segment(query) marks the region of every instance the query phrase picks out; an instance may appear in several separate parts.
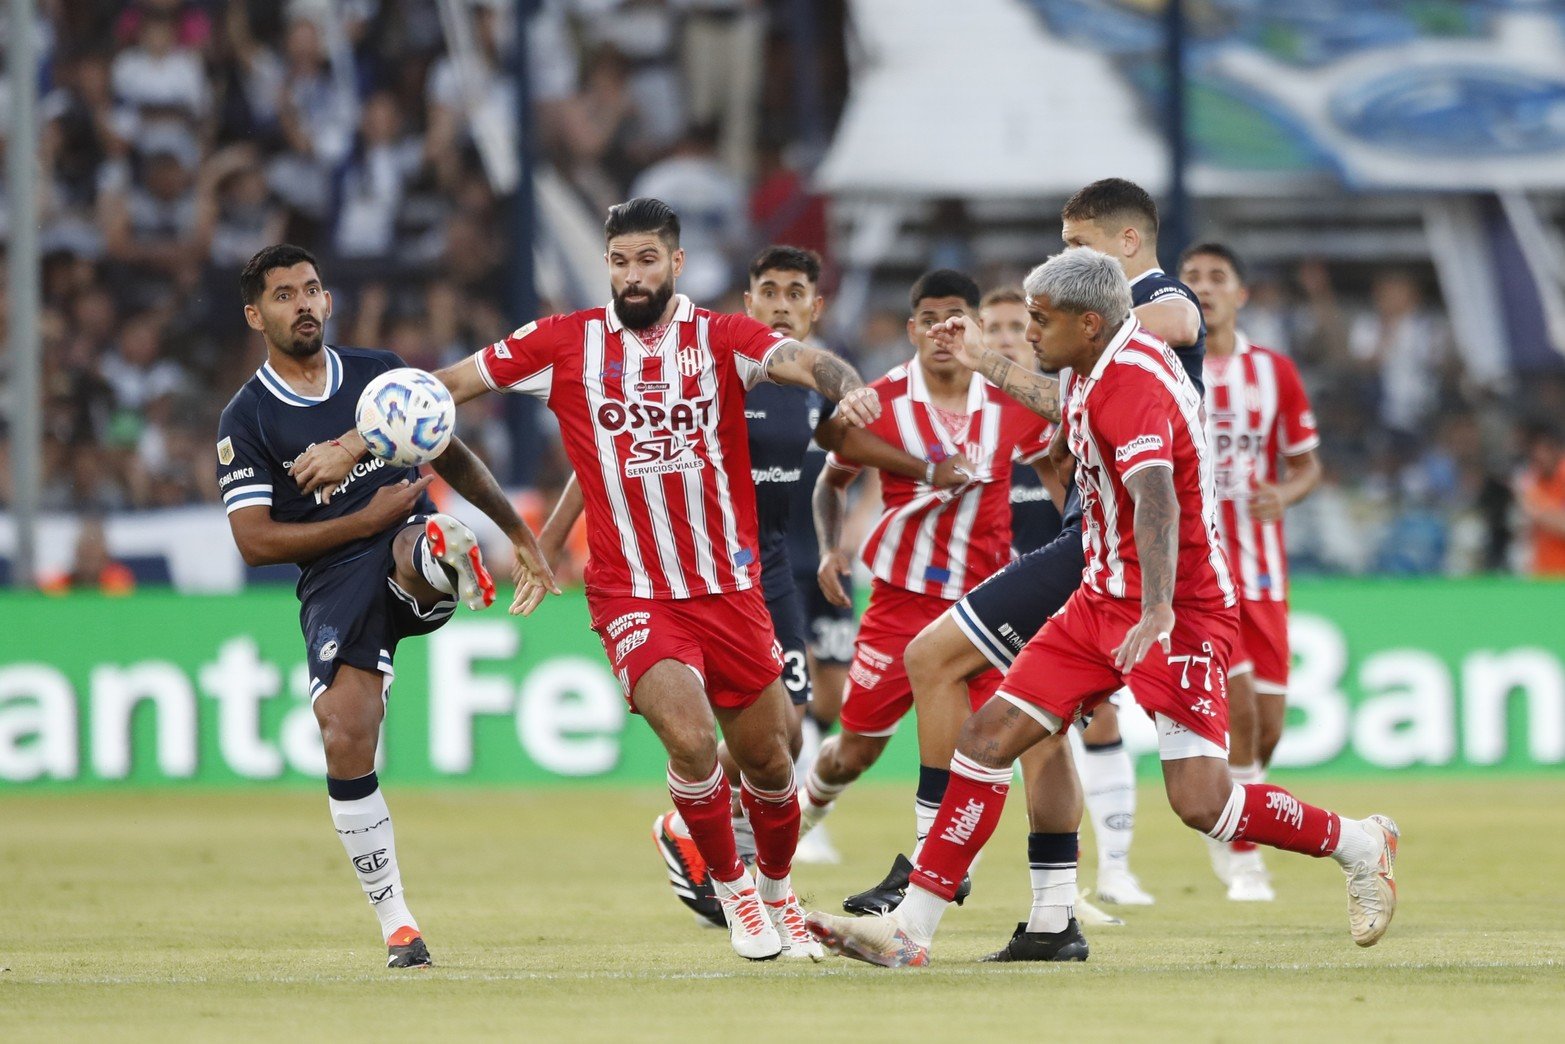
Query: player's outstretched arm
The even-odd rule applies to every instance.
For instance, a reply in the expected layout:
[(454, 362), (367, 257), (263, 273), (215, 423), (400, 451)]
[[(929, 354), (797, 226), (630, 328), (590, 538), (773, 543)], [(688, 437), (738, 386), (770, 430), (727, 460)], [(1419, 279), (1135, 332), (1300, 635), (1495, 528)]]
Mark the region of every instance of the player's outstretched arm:
[(842, 578), (852, 573), (850, 555), (842, 545), (846, 513), (846, 490), (858, 473), (828, 463), (818, 477), (812, 496), (812, 511), (821, 555), (817, 577), (822, 592), (829, 602), (840, 607), (851, 607), (851, 601), (842, 585)]
[(1114, 650), (1116, 667), (1127, 671), (1140, 661), (1155, 643), (1161, 646), (1166, 655), (1171, 649), (1170, 638), (1175, 620), (1172, 604), (1177, 563), (1180, 511), (1170, 466), (1144, 466), (1128, 478), (1125, 484), (1134, 504), (1134, 538), (1140, 565), (1142, 586), (1142, 610), (1140, 619), (1127, 633), (1123, 642)]
[(1284, 479), (1276, 484), (1260, 483), (1251, 496), (1249, 507), (1251, 516), (1258, 521), (1266, 522), (1279, 520), (1288, 508), (1306, 497), (1321, 482), (1323, 470), (1317, 451), (1312, 450), (1284, 457), (1286, 470)]
[(514, 615), (530, 615), (547, 593), (560, 593), (547, 560), (531, 530), (521, 518), (485, 464), (460, 439), (453, 437), (445, 451), (431, 462), (434, 469), (457, 492), (496, 523), (514, 547), (512, 575), (518, 586), (510, 611)]
[(458, 405), (474, 399), (490, 390), (479, 372), (478, 353), (474, 354), (432, 374), (445, 385)]
[(976, 471), (971, 462), (959, 454), (938, 462), (926, 461), (907, 452), (866, 429), (854, 427), (834, 416), (822, 421), (815, 431), (814, 441), (824, 449), (868, 467), (909, 478), (941, 489), (958, 487), (972, 480)]
[(957, 316), (936, 325), (931, 332), (937, 342), (948, 350), (966, 367), (979, 373), (1017, 402), (1033, 412), (1055, 422), (1060, 420), (1059, 378), (1035, 372), (1012, 361), (1002, 354), (983, 345), (980, 331), (976, 323), (966, 316)]
[[(323, 503), (329, 503), (332, 493), (367, 451), (367, 446), (356, 429), (350, 429), (336, 439), (312, 445), (299, 455), (289, 473), (306, 495), (321, 489)], [(457, 404), (465, 403), (489, 390), (479, 373), (475, 355), (436, 372), (434, 376), (445, 384)]]
[(1201, 334), (1201, 314), (1198, 306), (1187, 297), (1171, 294), (1157, 300), (1146, 303), (1132, 310), (1144, 329), (1173, 348), (1187, 347), (1194, 344)]
[(834, 353), (788, 339), (768, 353), (766, 364), (766, 376), (775, 383), (811, 388), (838, 405), (838, 414), (849, 424), (860, 427), (873, 422), (881, 414), (878, 393), (866, 386), (855, 369)]
[(365, 507), (346, 516), (318, 522), (293, 523), (274, 521), (267, 506), (248, 507), (233, 511), (228, 517), (235, 542), (246, 564), (253, 566), (307, 562), (353, 541), (377, 534), (406, 519), (433, 477), (427, 475), (412, 482), (405, 481), (378, 489)]

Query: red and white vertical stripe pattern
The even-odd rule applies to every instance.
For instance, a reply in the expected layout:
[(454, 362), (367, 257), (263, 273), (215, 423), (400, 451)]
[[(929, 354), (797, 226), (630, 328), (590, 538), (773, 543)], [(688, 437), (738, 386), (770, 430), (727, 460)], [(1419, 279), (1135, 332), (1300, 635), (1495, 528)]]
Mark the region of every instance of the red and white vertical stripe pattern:
[(1235, 602), (1237, 590), (1217, 530), (1212, 468), (1202, 425), (1200, 396), (1173, 353), (1132, 319), (1120, 330), (1089, 375), (1070, 373), (1066, 381), (1066, 412), (1070, 446), (1077, 459), (1076, 479), (1083, 499), (1084, 585), (1104, 595), (1133, 600), (1141, 597), (1141, 570), (1134, 532), (1135, 504), (1125, 482), (1145, 466), (1170, 466), (1179, 507), (1179, 552), (1173, 597), (1176, 602)]
[[(955, 601), (1010, 561), (1010, 463), (1018, 450), (1038, 452), (1048, 424), (1031, 414), (975, 374), (969, 384), (966, 430), (950, 433), (932, 412), (927, 386), (916, 361), (893, 370), (872, 385), (880, 395), (883, 415), (868, 429), (919, 459), (938, 461), (963, 453), (976, 467), (975, 481), (955, 491), (939, 490), (919, 481), (888, 473), (881, 474), (884, 510), (862, 547), (861, 558), (877, 579), (908, 590)], [(857, 465), (834, 454), (829, 459), (832, 466), (856, 470)]]
[(1205, 367), (1207, 431), (1214, 467), (1219, 530), (1240, 584), (1241, 596), (1248, 600), (1287, 600), (1287, 561), (1283, 522), (1255, 520), (1250, 511), (1251, 496), (1260, 484), (1274, 484), (1280, 480), (1279, 465), (1282, 457), (1306, 452), (1320, 445), (1314, 418), (1293, 363), (1274, 352), (1252, 346), (1240, 335), (1234, 356), (1223, 359), (1208, 355)]

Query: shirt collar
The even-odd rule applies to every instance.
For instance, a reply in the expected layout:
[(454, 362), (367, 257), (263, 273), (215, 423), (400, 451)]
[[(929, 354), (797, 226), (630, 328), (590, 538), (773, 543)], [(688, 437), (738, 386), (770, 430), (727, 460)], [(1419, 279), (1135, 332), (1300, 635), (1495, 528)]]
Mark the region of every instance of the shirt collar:
[[(695, 305), (683, 294), (674, 295), (675, 308), (672, 323), (690, 322), (694, 317)], [(611, 300), (605, 307), (606, 316), (605, 320), (608, 331), (617, 334), (622, 332), (624, 328)]]
[(327, 364), (327, 381), (324, 393), (319, 396), (306, 395), (295, 390), (276, 372), (268, 360), (256, 373), (265, 388), (276, 398), (290, 405), (298, 407), (309, 407), (327, 401), (340, 390), (343, 382), (343, 368), (339, 355), (328, 346), (323, 346)]
[(1138, 319), (1133, 315), (1123, 323), (1097, 361), (1089, 377), (1094, 382), (1100, 379), (1114, 356), (1141, 328)]
[(1164, 271), (1158, 267), (1154, 267), (1143, 272), (1137, 276), (1129, 280), (1129, 285), (1133, 287), (1142, 280), (1155, 275), (1163, 275)]
[[(913, 401), (928, 404), (932, 401), (920, 362), (916, 356), (907, 365), (909, 376), (909, 396)], [(985, 398), (985, 379), (975, 371), (970, 374), (966, 412), (970, 415), (977, 412), (982, 408)]]

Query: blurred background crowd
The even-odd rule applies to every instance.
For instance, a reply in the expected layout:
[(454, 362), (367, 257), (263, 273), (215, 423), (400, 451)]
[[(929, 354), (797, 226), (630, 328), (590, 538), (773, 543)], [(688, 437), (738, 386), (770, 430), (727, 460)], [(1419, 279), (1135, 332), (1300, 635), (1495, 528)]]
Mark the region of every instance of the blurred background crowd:
[[(329, 342), (391, 348), (412, 365), (436, 369), (522, 324), (509, 279), (520, 220), (494, 139), (525, 133), (558, 206), (576, 208), (589, 231), (607, 205), (632, 195), (658, 195), (683, 215), (688, 265), (680, 289), (703, 305), (738, 310), (746, 259), (769, 241), (812, 247), (828, 258), (828, 300), (840, 275), (829, 200), (811, 190), (810, 172), (840, 115), (856, 51), (845, 4), (764, 0), (547, 0), (532, 17), (523, 64), (531, 106), (520, 113), (511, 2), (463, 0), (459, 19), (439, 0), (45, 0), (39, 204), (43, 250), (45, 442), (44, 508), (90, 516), (217, 502), (211, 459), (217, 413), (264, 358), (239, 309), (237, 271), (259, 247), (286, 239), (318, 253), (336, 301)], [(1254, 265), (1251, 302), (1240, 323), (1252, 341), (1289, 353), (1300, 365), (1320, 419), (1328, 479), (1289, 519), (1296, 572), (1429, 574), (1565, 569), (1565, 466), (1557, 424), (1565, 415), (1565, 368), (1544, 366), (1520, 379), (1477, 381), (1466, 371), (1430, 264), (1302, 257)], [(520, 494), (544, 501), (563, 476), (547, 417), (489, 400), (462, 419), (464, 434)], [(832, 343), (873, 378), (909, 355), (900, 285), (885, 276), (848, 327), (833, 326)], [(1025, 266), (980, 256), (961, 201), (939, 201), (923, 215), (925, 263), (968, 266), (986, 286), (1019, 282)], [(571, 305), (561, 285), (544, 282), (541, 312)], [(9, 472), (0, 440), (0, 507), (9, 500)], [(1040, 236), (1032, 253), (1041, 261), (1059, 242)]]

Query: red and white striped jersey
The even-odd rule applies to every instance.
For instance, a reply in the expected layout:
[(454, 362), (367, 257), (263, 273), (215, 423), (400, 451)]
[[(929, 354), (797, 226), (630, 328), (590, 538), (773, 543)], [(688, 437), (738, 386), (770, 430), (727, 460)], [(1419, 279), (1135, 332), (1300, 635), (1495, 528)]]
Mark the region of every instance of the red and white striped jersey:
[(544, 400), (559, 420), (565, 450), (583, 492), (588, 528), (589, 561), (584, 575), (590, 593), (660, 599), (679, 599), (748, 589), (759, 585), (757, 519), (744, 412), (744, 393), (764, 376), (767, 355), (786, 338), (747, 316), (712, 313), (677, 295), (674, 319), (653, 345), (623, 327), (612, 306), (549, 317), (523, 327), (476, 354), (478, 370), (491, 389), (531, 394)]
[[(907, 590), (951, 600), (959, 598), (1011, 560), (1010, 497), (1012, 459), (1029, 462), (1046, 453), (1051, 426), (974, 372), (969, 380), (965, 426), (952, 434), (937, 416), (921, 367), (915, 358), (871, 384), (880, 396), (882, 414), (867, 430), (918, 458), (938, 462), (961, 452), (976, 467), (976, 479), (957, 491), (939, 490), (920, 481), (888, 473), (881, 473), (883, 511), (860, 552), (863, 561), (877, 579)], [(856, 471), (861, 466), (834, 453), (827, 459), (830, 466)]]
[(1134, 532), (1135, 506), (1125, 483), (1147, 467), (1170, 467), (1179, 509), (1178, 555), (1173, 596), (1174, 604), (1235, 605), (1237, 591), (1217, 532), (1212, 472), (1201, 417), (1201, 396), (1173, 352), (1131, 318), (1116, 334), (1089, 375), (1067, 374), (1065, 417), (1071, 451), (1077, 460), (1076, 480), (1083, 502), (1084, 584), (1102, 595), (1136, 601), (1141, 598), (1142, 576)]
[(1282, 601), (1287, 599), (1287, 561), (1282, 521), (1259, 522), (1250, 516), (1249, 498), (1260, 483), (1277, 483), (1280, 458), (1314, 450), (1320, 442), (1313, 413), (1295, 365), (1283, 355), (1249, 343), (1242, 335), (1236, 336), (1236, 354), (1227, 357), (1207, 355), (1204, 365), (1208, 441), (1212, 454), (1220, 531), (1244, 599)]

